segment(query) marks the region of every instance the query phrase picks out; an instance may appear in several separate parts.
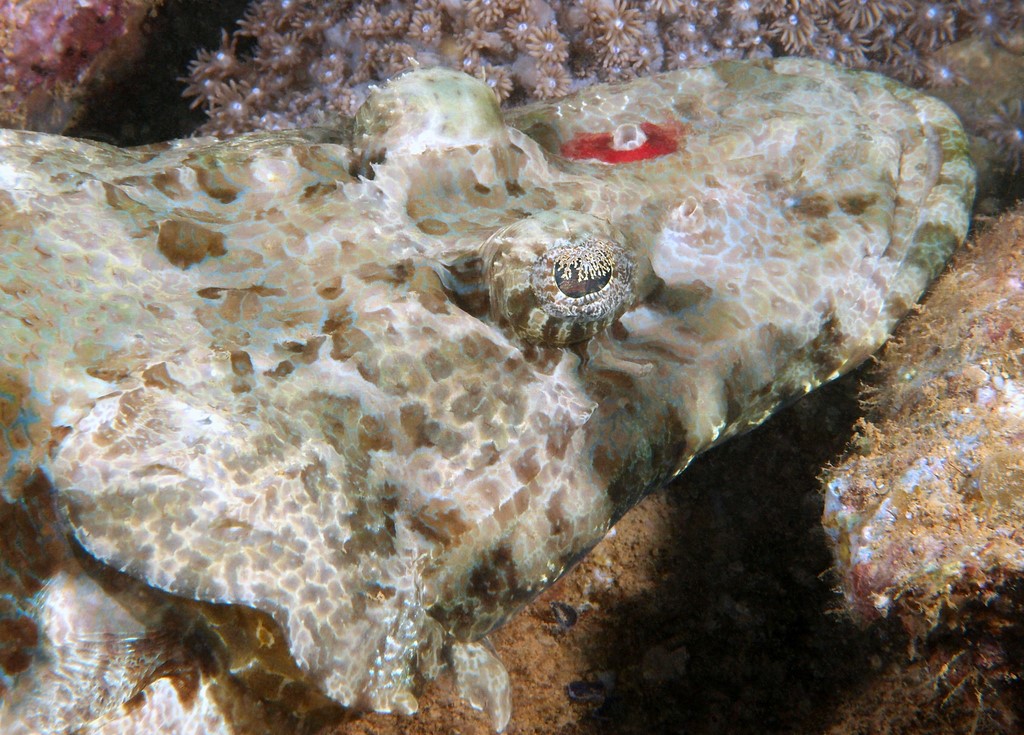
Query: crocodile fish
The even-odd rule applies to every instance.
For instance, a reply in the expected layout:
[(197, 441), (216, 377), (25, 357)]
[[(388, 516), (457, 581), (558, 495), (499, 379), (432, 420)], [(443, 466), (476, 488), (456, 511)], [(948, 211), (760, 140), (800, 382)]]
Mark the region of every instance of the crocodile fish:
[(329, 127), (247, 134), (227, 140), (189, 139), (131, 149), (29, 132), (0, 131), (0, 474), (4, 478), (0, 523), (0, 728), (5, 732), (294, 732), (326, 707), (413, 714), (422, 682), (451, 670), (462, 695), (503, 729), (510, 719), (509, 677), (486, 637), (574, 565), (632, 505), (679, 474), (698, 453), (765, 420), (782, 405), (849, 370), (877, 350), (967, 233), (975, 176), (959, 121), (944, 104), (883, 77), (805, 59), (721, 63), (583, 91), (561, 100), (502, 112), (486, 84), (456, 71), (417, 69), (374, 91), (354, 118)]

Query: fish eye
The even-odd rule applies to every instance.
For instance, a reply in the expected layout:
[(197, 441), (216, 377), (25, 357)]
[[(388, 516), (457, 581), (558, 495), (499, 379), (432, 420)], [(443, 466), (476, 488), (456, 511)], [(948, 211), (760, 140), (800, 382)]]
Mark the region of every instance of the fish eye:
[(624, 237), (605, 221), (572, 210), (549, 210), (514, 222), (493, 234), (484, 247), (485, 273), (489, 284), (492, 317), (512, 328), (519, 337), (531, 343), (561, 346), (581, 342), (599, 333), (622, 315), (636, 300), (643, 259), (629, 248)]

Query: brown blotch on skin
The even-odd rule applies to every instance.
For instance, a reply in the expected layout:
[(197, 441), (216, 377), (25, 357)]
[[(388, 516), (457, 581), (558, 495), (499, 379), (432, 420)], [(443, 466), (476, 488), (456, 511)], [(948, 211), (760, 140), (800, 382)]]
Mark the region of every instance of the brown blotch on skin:
[(551, 536), (561, 536), (572, 532), (572, 525), (568, 523), (564, 505), (565, 492), (559, 489), (549, 500), (545, 508), (545, 516), (551, 527)]
[(436, 348), (431, 348), (423, 358), (423, 363), (431, 377), (436, 382), (441, 381), (449, 377), (454, 370), (454, 366), (451, 360)]
[(560, 460), (564, 459), (566, 450), (571, 439), (572, 433), (567, 427), (563, 426), (550, 426), (545, 446), (545, 451), (549, 458)]
[(181, 169), (173, 168), (151, 176), (148, 181), (143, 176), (131, 177), (115, 182), (144, 187), (147, 183), (172, 200), (186, 200), (192, 197), (192, 192), (181, 181)]
[(165, 362), (161, 362), (147, 368), (141, 373), (144, 383), (147, 387), (151, 387), (168, 390), (176, 390), (184, 385), (171, 377)]
[(415, 220), (423, 219), (436, 211), (436, 207), (429, 197), (415, 196), (411, 194), (406, 205), (406, 212), (410, 219)]
[[(50, 431), (49, 441), (47, 443), (47, 452), (50, 456), (54, 455), (58, 446), (72, 433), (73, 429), (69, 426), (62, 425), (60, 426), (54, 426)], [(12, 444), (15, 444), (14, 439), (18, 435), (12, 431)], [(27, 440), (24, 447), (17, 447), (27, 449), (28, 445)]]
[[(197, 698), (201, 682), (199, 672), (195, 669), (186, 669), (174, 676), (170, 677), (170, 681), (180, 701), (185, 708), (190, 708)], [(208, 654), (205, 658), (209, 658)]]
[(556, 127), (549, 123), (541, 121), (532, 123), (520, 131), (526, 135), (537, 143), (549, 153), (558, 154), (563, 141)]
[(394, 497), (395, 486), (386, 482), (378, 488), (374, 497), (370, 500), (359, 498), (354, 499), (354, 509), (351, 515), (352, 536), (344, 544), (344, 552), (355, 557), (372, 554), (386, 556), (395, 553), (394, 513), (398, 503)]
[(24, 381), (12, 376), (8, 378), (0, 373), (0, 426), (10, 427), (17, 420), (17, 416), (22, 410), (22, 406), (30, 393), (29, 388)]
[(138, 203), (131, 199), (120, 187), (104, 182), (102, 183), (104, 194), (107, 205), (113, 209), (120, 211), (133, 211), (142, 207)]
[(774, 171), (770, 171), (765, 174), (762, 180), (753, 182), (751, 189), (755, 191), (774, 192), (784, 188), (787, 184), (784, 178)]
[(446, 458), (451, 458), (460, 452), (465, 443), (464, 437), (436, 420), (428, 418), (424, 407), (420, 404), (411, 404), (404, 404), (400, 410), (400, 420), (403, 430), (417, 447), (425, 447), (436, 448)]
[(313, 173), (326, 180), (343, 182), (347, 180), (348, 174), (347, 170), (349, 162), (346, 154), (336, 148), (337, 145), (344, 145), (347, 141), (347, 134), (342, 132), (345, 122), (339, 128), (318, 139), (318, 143), (299, 145), (291, 149), (296, 162), (302, 169)]
[(169, 142), (164, 141), (147, 145), (143, 147), (133, 149), (133, 156), (136, 162), (140, 164), (148, 163), (172, 148)]
[(426, 234), (437, 236), (447, 234), (450, 228), (447, 224), (442, 221), (432, 218), (427, 218), (417, 222), (417, 228)]
[(197, 182), (201, 190), (211, 197), (224, 204), (230, 203), (236, 199), (241, 189), (232, 184), (217, 164), (211, 166), (205, 161), (199, 165), (191, 167), (195, 173)]
[(230, 362), (232, 370), (235, 375), (242, 376), (252, 375), (254, 371), (253, 363), (249, 354), (245, 351), (232, 351), (230, 354)]
[(196, 294), (203, 298), (214, 300), (219, 299), (223, 294), (234, 295), (238, 294), (245, 295), (250, 294), (259, 297), (284, 296), (286, 293), (284, 289), (268, 287), (261, 285), (254, 285), (244, 288), (207, 287), (197, 290)]
[(32, 662), (31, 652), (36, 646), (38, 642), (38, 629), (34, 621), (27, 617), (0, 619), (0, 668), (9, 676), (13, 676), (26, 670)]
[(474, 176), (472, 183), (465, 187), (464, 192), (466, 202), (472, 207), (476, 209), (496, 209), (502, 206), (506, 200), (506, 195), (502, 190), (492, 188), (477, 181)]
[(363, 453), (376, 450), (389, 451), (393, 449), (393, 441), (385, 421), (380, 417), (368, 414), (362, 416), (358, 422), (358, 436), (359, 448)]
[(345, 455), (347, 448), (346, 443), (347, 427), (353, 423), (355, 418), (360, 412), (360, 405), (358, 400), (349, 396), (339, 396), (327, 394), (316, 394), (311, 397), (320, 407), (321, 431), (325, 440), (339, 455)]
[[(956, 234), (950, 226), (942, 222), (925, 222), (914, 232), (913, 243), (918, 246), (923, 245), (933, 245), (937, 243), (954, 243), (958, 240)], [(929, 264), (929, 260), (935, 257), (936, 248), (930, 247), (916, 247), (909, 250), (907, 260), (904, 266), (911, 265), (923, 267), (927, 270), (933, 270), (934, 263)], [(886, 257), (894, 243), (890, 243), (885, 252)]]
[(504, 355), (501, 348), (490, 339), (477, 333), (473, 333), (465, 337), (461, 344), (463, 354), (469, 361), (478, 361), (482, 363), (491, 363), (496, 361)]
[(306, 238), (307, 232), (303, 229), (287, 221), (284, 221), (279, 225), (278, 230), (286, 239), (301, 242)]
[(493, 515), (494, 521), (502, 527), (507, 527), (513, 525), (518, 511), (515, 506), (514, 500), (510, 498), (501, 504), (494, 510)]
[(531, 369), (546, 375), (551, 375), (559, 363), (564, 353), (564, 348), (550, 347), (528, 343), (523, 345), (521, 349), (523, 357)]
[(189, 221), (207, 224), (223, 224), (229, 220), (223, 214), (209, 210), (208, 208), (203, 208), (181, 207), (176, 210), (177, 214)]
[(461, 283), (466, 285), (473, 284), (478, 284), (482, 282), (484, 265), (482, 257), (474, 255), (470, 255), (461, 257), (453, 262), (446, 264), (447, 272)]
[(858, 194), (854, 193), (841, 196), (837, 201), (838, 205), (843, 212), (849, 215), (854, 216), (862, 215), (865, 211), (876, 203), (878, 199), (878, 195), (873, 193), (863, 194)]
[(88, 367), (85, 371), (87, 375), (97, 379), (113, 383), (119, 382), (129, 375), (129, 370), (122, 366), (108, 366), (101, 365)]
[(288, 360), (284, 360), (272, 369), (265, 371), (265, 375), (274, 378), (283, 378), (291, 374), (295, 368), (293, 363)]
[(317, 360), (320, 348), (326, 340), (326, 336), (317, 336), (309, 339), (304, 342), (298, 341), (287, 341), (280, 344), (281, 348), (294, 356), (296, 360), (304, 364), (311, 364)]
[(199, 262), (208, 256), (219, 257), (225, 254), (224, 235), (187, 221), (169, 219), (160, 222), (157, 244), (159, 250), (171, 264), (184, 269)]
[(525, 195), (525, 189), (515, 180), (509, 180), (505, 182), (505, 187), (506, 191), (509, 196), (517, 197)]
[(309, 497), (316, 503), (320, 503), (321, 492), (321, 488), (330, 487), (333, 483), (333, 478), (330, 477), (327, 469), (322, 459), (318, 457), (312, 462), (304, 466), (299, 473), (300, 480)]
[(446, 505), (438, 500), (433, 500), (412, 517), (410, 524), (411, 529), (420, 533), (430, 542), (448, 545), (455, 539), (473, 528), (459, 508)]
[(368, 263), (360, 265), (353, 271), (354, 275), (367, 283), (383, 282), (397, 285), (407, 282), (416, 271), (409, 258), (385, 267), (376, 263)]
[(327, 300), (332, 300), (336, 298), (342, 293), (341, 280), (338, 276), (329, 281), (316, 286), (316, 293), (321, 298)]
[(525, 452), (513, 461), (513, 467), (517, 480), (524, 485), (528, 483), (536, 477), (539, 473), (541, 468), (539, 463), (536, 458), (536, 450), (532, 447)]
[(808, 226), (805, 230), (807, 234), (816, 244), (824, 246), (830, 245), (838, 239), (839, 235), (838, 232), (827, 220), (823, 220)]
[[(820, 367), (823, 374), (828, 374), (840, 368), (844, 361), (837, 347), (848, 342), (848, 335), (843, 331), (841, 321), (832, 308), (824, 316), (819, 331), (805, 349), (809, 361)], [(793, 389), (794, 394), (799, 392)]]
[[(0, 501), (0, 559), (5, 560), (6, 570), (1, 577), (4, 593), (20, 599), (27, 599), (40, 591), (47, 580), (54, 575), (67, 559), (69, 549), (63, 534), (62, 522), (57, 520), (52, 486), (43, 473), (37, 470), (22, 482), (12, 483), (8, 486), (10, 494), (20, 501), (13, 503)], [(35, 632), (18, 625), (0, 635), (0, 666), (17, 667), (21, 661), (16, 647), (23, 645), (30, 647), (36, 645)]]
[(492, 440), (479, 447), (479, 451), (472, 459), (469, 464), (470, 468), (474, 470), (478, 470), (484, 467), (494, 465), (500, 458), (501, 454)]
[(463, 390), (451, 400), (450, 405), (451, 414), (455, 420), (461, 423), (467, 423), (482, 418), (489, 418), (493, 412), (493, 408), (485, 395), (484, 387), (478, 383), (468, 383), (463, 386)]
[[(355, 327), (354, 317), (350, 313), (341, 312), (338, 316), (329, 318), (323, 324), (322, 331), (332, 339), (331, 358), (340, 361), (346, 361), (370, 348), (372, 341), (364, 332)], [(361, 372), (365, 366), (359, 366)], [(376, 382), (376, 378), (370, 382)]]
[(416, 295), (417, 299), (427, 312), (433, 314), (444, 314), (449, 312), (449, 300), (436, 274), (429, 268), (417, 268), (415, 275), (410, 281), (409, 287)]
[(424, 406), (418, 403), (406, 403), (400, 407), (400, 424), (404, 432), (413, 443), (415, 447), (430, 447), (434, 445), (426, 431), (427, 415)]
[(152, 315), (160, 319), (174, 319), (176, 316), (174, 310), (163, 304), (157, 303), (144, 304), (144, 308)]
[(488, 553), (477, 567), (470, 573), (467, 588), (469, 594), (487, 604), (492, 604), (518, 588), (518, 575), (512, 550), (508, 545), (503, 544), (494, 548)]
[(748, 390), (748, 376), (746, 370), (738, 364), (734, 364), (727, 379), (723, 381), (723, 387), (725, 399), (725, 424), (730, 425), (737, 423), (747, 405), (746, 401)]
[(792, 206), (792, 211), (803, 217), (812, 218), (823, 218), (828, 216), (832, 209), (832, 204), (830, 200), (827, 196), (820, 194), (813, 194), (800, 197), (797, 203)]
[(122, 704), (124, 713), (130, 715), (141, 708), (146, 703), (146, 696), (144, 691), (140, 691)]
[(331, 183), (317, 182), (304, 188), (300, 199), (305, 200), (325, 196), (334, 195), (338, 188), (336, 184)]
[(372, 362), (361, 360), (355, 363), (357, 371), (364, 380), (375, 385), (380, 385), (381, 381), (381, 372), (379, 363), (375, 361)]
[(539, 188), (531, 189), (531, 196), (529, 202), (530, 208), (535, 211), (540, 210), (548, 210), (553, 208), (558, 205), (559, 200), (555, 193), (547, 189)]

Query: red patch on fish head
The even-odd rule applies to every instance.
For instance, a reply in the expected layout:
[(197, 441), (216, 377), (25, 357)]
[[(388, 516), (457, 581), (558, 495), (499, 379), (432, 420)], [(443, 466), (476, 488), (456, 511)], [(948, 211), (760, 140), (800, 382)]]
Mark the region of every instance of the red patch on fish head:
[(620, 125), (610, 132), (594, 133), (581, 133), (561, 145), (560, 152), (561, 156), (574, 160), (596, 160), (613, 164), (641, 161), (663, 156), (677, 151), (683, 131), (682, 126), (674, 122), (659, 124), (645, 122), (638, 125), (631, 123)]

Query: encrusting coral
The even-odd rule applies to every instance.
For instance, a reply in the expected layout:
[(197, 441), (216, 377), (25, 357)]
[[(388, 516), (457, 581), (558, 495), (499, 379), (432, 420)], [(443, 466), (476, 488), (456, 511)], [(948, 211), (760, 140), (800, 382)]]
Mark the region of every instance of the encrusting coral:
[[(964, 80), (934, 53), (957, 40), (974, 37), (1000, 45), (1013, 45), (1024, 18), (1024, 4), (1019, 0), (968, 0), (964, 2), (909, 2), (905, 0), (614, 0), (430, 0), (421, 2), (254, 0), (233, 34), (224, 34), (220, 48), (199, 53), (192, 65), (186, 95), (205, 108), (210, 118), (200, 131), (217, 135), (309, 125), (331, 114), (351, 115), (365, 98), (369, 83), (384, 80), (414, 65), (456, 67), (484, 79), (502, 102), (557, 98), (594, 81), (628, 79), (653, 72), (697, 66), (720, 59), (794, 55), (830, 60), (848, 67), (879, 71), (917, 87), (949, 86)], [(1020, 166), (1021, 146), (1004, 147), (1012, 166)], [(968, 120), (967, 124), (986, 136), (991, 126)]]

